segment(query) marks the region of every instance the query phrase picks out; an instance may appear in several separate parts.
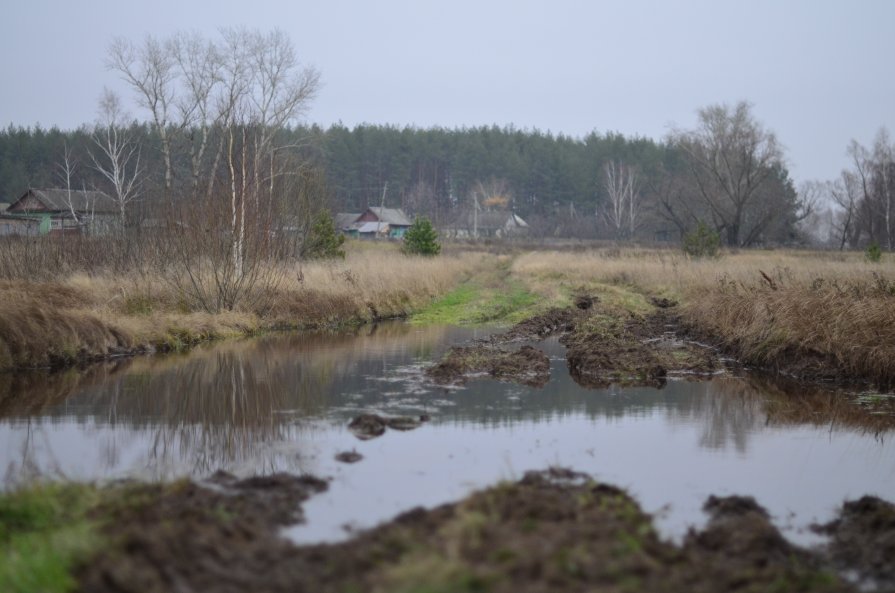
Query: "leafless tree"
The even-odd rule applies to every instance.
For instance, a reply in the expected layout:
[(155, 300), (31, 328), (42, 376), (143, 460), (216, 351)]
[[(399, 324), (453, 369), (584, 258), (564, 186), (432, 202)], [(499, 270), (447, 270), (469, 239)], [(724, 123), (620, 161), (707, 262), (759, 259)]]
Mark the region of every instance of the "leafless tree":
[(872, 155), (874, 180), (873, 187), (877, 210), (883, 221), (883, 233), (886, 247), (890, 252), (893, 248), (893, 226), (895, 215), (893, 211), (895, 198), (893, 186), (895, 182), (895, 151), (886, 128), (881, 128), (877, 134)]
[[(79, 166), (78, 162), (73, 156), (71, 148), (66, 142), (63, 146), (63, 161), (57, 164), (58, 174), (66, 189), (66, 202), (73, 220), (78, 225), (82, 224), (81, 214), (75, 207), (72, 191), (72, 184), (73, 178)], [(60, 221), (61, 231), (64, 232), (64, 221)]]
[(641, 208), (640, 199), (639, 182), (633, 169), (621, 162), (609, 161), (603, 166), (604, 178), (604, 187), (609, 199), (603, 211), (603, 216), (619, 238), (623, 236), (632, 237), (640, 220), (640, 212)]
[(858, 206), (862, 192), (858, 178), (853, 172), (843, 171), (839, 179), (825, 184), (825, 189), (835, 207), (842, 209), (834, 215), (833, 228), (840, 251), (845, 248), (846, 243), (855, 241)]
[(100, 101), (100, 118), (92, 134), (92, 139), (99, 152), (88, 151), (94, 167), (108, 182), (112, 190), (112, 197), (118, 206), (120, 228), (123, 233), (127, 226), (127, 211), (130, 204), (140, 196), (144, 172), (141, 162), (141, 147), (126, 126), (126, 117), (122, 109), (120, 98), (113, 92), (105, 88)]
[(128, 85), (136, 91), (139, 103), (149, 111), (161, 142), (162, 153), (165, 166), (165, 192), (170, 197), (173, 187), (172, 143), (171, 130), (176, 94), (176, 85), (179, 74), (170, 43), (159, 40), (152, 36), (147, 36), (141, 45), (122, 37), (115, 38), (110, 46), (106, 63), (108, 68), (117, 71)]
[(714, 105), (698, 110), (698, 125), (694, 130), (674, 132), (671, 139), (686, 153), (689, 168), (698, 194), (706, 207), (717, 230), (724, 234), (728, 245), (740, 246), (746, 243), (747, 238), (760, 236), (761, 225), (771, 222), (765, 216), (748, 218), (749, 209), (760, 199), (762, 189), (766, 188), (776, 172), (782, 169), (783, 154), (775, 135), (755, 120), (749, 103), (741, 102), (733, 107), (725, 105)]

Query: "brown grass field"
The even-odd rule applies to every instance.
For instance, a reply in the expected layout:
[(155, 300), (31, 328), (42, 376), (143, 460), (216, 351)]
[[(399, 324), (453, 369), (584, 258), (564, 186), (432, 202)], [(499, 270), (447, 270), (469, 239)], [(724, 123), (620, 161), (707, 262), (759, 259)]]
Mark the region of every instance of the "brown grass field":
[(59, 280), (34, 281), (22, 279), (0, 280), (0, 368), (59, 366), (126, 352), (179, 349), (207, 339), (241, 336), (269, 329), (332, 327), (406, 315), (425, 306), (467, 278), (489, 258), (486, 254), (466, 253), (436, 258), (406, 257), (393, 245), (374, 246), (355, 244), (345, 260), (304, 263), (276, 270), (277, 283), (244, 300), (236, 309), (212, 314), (198, 310), (169, 283), (144, 272), (126, 274), (101, 271), (72, 273)]
[(501, 255), (471, 246), (447, 246), (446, 253), (436, 258), (406, 257), (395, 243), (350, 242), (346, 260), (284, 264), (268, 272), (278, 280), (248, 295), (236, 308), (216, 313), (204, 312), (169, 281), (145, 269), (123, 273), (101, 265), (91, 270), (82, 263), (72, 269), (59, 266), (55, 277), (34, 271), (33, 266), (0, 265), (0, 368), (65, 365), (76, 361), (141, 350), (176, 349), (207, 339), (245, 335), (270, 329), (329, 327), (404, 316), (423, 308), (463, 283), (526, 288), (544, 307), (569, 304), (572, 294), (588, 291), (640, 315), (652, 310), (647, 297), (660, 296), (679, 301), (683, 320), (694, 332), (721, 345), (747, 364), (787, 371), (818, 379), (859, 379), (887, 388), (895, 383), (895, 262), (889, 254), (879, 263), (866, 262), (862, 253), (791, 251), (743, 251), (712, 259), (692, 259), (675, 250), (607, 247), (562, 250), (501, 248)]

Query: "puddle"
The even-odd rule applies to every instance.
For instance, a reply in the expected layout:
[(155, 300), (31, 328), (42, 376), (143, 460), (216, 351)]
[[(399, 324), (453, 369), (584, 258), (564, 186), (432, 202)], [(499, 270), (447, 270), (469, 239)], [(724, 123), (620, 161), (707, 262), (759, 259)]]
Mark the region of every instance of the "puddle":
[[(211, 345), (185, 355), (136, 358), (56, 375), (20, 374), (0, 378), (0, 463), (8, 486), (34, 476), (87, 480), (118, 478), (167, 479), (184, 475), (205, 477), (219, 469), (243, 476), (277, 471), (306, 472), (331, 479), (329, 490), (303, 504), (308, 523), (288, 529), (289, 536), (300, 543), (346, 539), (350, 529), (370, 527), (412, 507), (431, 506), (461, 498), (473, 490), (553, 465), (568, 467), (629, 490), (647, 512), (658, 514), (657, 526), (664, 536), (680, 539), (688, 527), (705, 523), (702, 505), (709, 495), (751, 495), (767, 509), (788, 538), (800, 544), (818, 541), (806, 526), (829, 520), (841, 502), (868, 494), (895, 500), (895, 447), (886, 429), (796, 412), (778, 405), (781, 395), (761, 379), (720, 376), (701, 383), (672, 378), (664, 388), (582, 388), (570, 378), (561, 346), (554, 338), (540, 345), (550, 357), (551, 379), (542, 389), (484, 379), (461, 386), (436, 386), (425, 379), (421, 368), (439, 359), (451, 345), (487, 335), (488, 331), (394, 323), (363, 329), (355, 335), (282, 335)], [(389, 429), (380, 437), (361, 442), (347, 428), (350, 419), (365, 411), (388, 416), (432, 416), (421, 427), (407, 432)], [(364, 459), (350, 465), (336, 460), (337, 453), (356, 450)]]

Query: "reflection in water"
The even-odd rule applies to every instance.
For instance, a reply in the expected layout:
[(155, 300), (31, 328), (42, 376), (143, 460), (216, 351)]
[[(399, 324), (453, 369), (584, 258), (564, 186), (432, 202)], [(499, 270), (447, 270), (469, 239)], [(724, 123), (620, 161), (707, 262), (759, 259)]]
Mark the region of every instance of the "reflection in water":
[[(457, 390), (427, 383), (420, 369), (438, 358), (452, 344), (484, 335), (486, 331), (393, 323), (364, 328), (355, 334), (323, 335), (282, 334), (210, 345), (183, 355), (137, 357), (55, 374), (27, 373), (0, 376), (0, 461), (10, 483), (38, 475), (87, 479), (128, 476), (165, 479), (185, 474), (202, 477), (220, 468), (243, 474), (279, 471), (307, 471), (336, 478), (329, 493), (310, 503), (316, 527), (305, 532), (304, 538), (329, 537), (348, 519), (371, 523), (418, 504), (434, 504), (461, 496), (470, 485), (484, 485), (527, 469), (565, 463), (630, 488), (651, 511), (673, 501), (686, 511), (674, 526), (681, 529), (699, 513), (700, 500), (711, 493), (753, 493), (772, 509), (818, 513), (842, 500), (851, 487), (880, 494), (895, 491), (895, 454), (882, 437), (893, 427), (892, 418), (859, 413), (838, 394), (800, 390), (794, 394), (761, 378), (719, 377), (707, 382), (670, 381), (663, 389), (635, 388), (582, 389), (569, 377), (562, 348), (555, 339), (541, 344), (551, 357), (551, 380), (542, 390), (482, 379)], [(397, 415), (429, 413), (433, 422), (409, 433), (388, 432), (381, 438), (360, 444), (344, 427), (361, 410)], [(335, 453), (357, 447), (365, 460), (348, 468), (333, 461)]]
[[(0, 415), (21, 433), (20, 462), (9, 456), (7, 473), (59, 475), (51, 434), (54, 427), (77, 425), (88, 435), (103, 435), (94, 445), (100, 453), (97, 476), (121, 469), (121, 451), (138, 437), (146, 446), (141, 466), (165, 473), (165, 465), (199, 475), (251, 461), (256, 472), (274, 471), (283, 451), (269, 448), (270, 444), (299, 439), (304, 428), (301, 420), (319, 415), (336, 378), (380, 370), (388, 356), (410, 352), (415, 357), (427, 356), (445, 333), (441, 327), (421, 331), (404, 324), (367, 327), (355, 334), (325, 335), (278, 335), (269, 338), (227, 342), (204, 347), (186, 355), (133, 358), (63, 373), (26, 373), (4, 376), (0, 389)], [(35, 444), (35, 434), (43, 435), (47, 443)]]

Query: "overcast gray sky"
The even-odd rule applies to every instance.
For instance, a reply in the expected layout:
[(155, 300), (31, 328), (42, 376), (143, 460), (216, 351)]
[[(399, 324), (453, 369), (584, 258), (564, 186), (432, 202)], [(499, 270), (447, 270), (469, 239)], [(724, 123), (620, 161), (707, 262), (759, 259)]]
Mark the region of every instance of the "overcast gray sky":
[(115, 34), (139, 39), (148, 34), (165, 36), (178, 30), (197, 30), (213, 36), (220, 26), (240, 25), (267, 30), (277, 27), (289, 33), (303, 61), (320, 69), (324, 85), (306, 119), (325, 125), (335, 122), (435, 126), (512, 125), (580, 136), (594, 130), (662, 138), (672, 126), (693, 127), (697, 107), (720, 102), (752, 101), (757, 117), (784, 143), (794, 179), (832, 178), (846, 165), (845, 148), (852, 137), (868, 145), (881, 125), (895, 131), (895, 0), (802, 0), (570, 1), (382, 1), (160, 0), (133, 2), (125, 0), (8, 0), (4, 5), (0, 53), (0, 124), (74, 127), (93, 120), (102, 86), (124, 89), (103, 65), (107, 46)]

